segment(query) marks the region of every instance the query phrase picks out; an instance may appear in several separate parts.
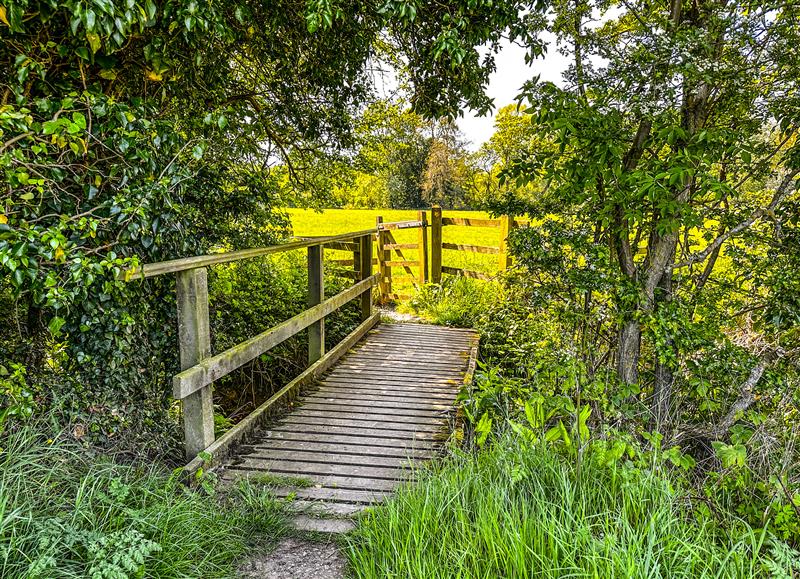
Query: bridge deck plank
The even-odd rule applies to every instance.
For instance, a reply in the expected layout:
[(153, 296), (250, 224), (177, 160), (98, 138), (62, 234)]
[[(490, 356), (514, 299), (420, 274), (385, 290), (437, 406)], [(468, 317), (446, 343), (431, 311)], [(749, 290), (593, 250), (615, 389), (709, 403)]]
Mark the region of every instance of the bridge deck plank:
[(354, 512), (365, 505), (383, 501), (399, 485), (413, 477), (416, 466), (436, 455), (448, 434), (455, 398), (469, 371), (477, 346), (476, 333), (467, 330), (417, 324), (379, 325), (363, 339), (282, 417), (256, 437), (221, 469), (224, 481), (243, 477), (283, 484), (283, 480), (306, 478), (310, 487), (279, 486), (273, 489), (277, 497), (292, 496), (307, 504), (332, 504), (339, 512)]

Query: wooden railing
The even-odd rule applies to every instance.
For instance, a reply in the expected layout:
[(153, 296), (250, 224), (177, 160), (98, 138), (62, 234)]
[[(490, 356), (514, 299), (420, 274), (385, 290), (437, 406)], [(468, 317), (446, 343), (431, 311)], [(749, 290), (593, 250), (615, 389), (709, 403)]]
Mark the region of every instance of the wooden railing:
[[(375, 228), (331, 236), (302, 239), (279, 245), (191, 257), (144, 265), (124, 271), (120, 276), (126, 282), (175, 273), (181, 371), (173, 379), (173, 396), (181, 401), (185, 452), (190, 462), (188, 469), (195, 472), (203, 462), (196, 456), (204, 451), (218, 459), (250, 432), (281, 402), (285, 402), (331, 367), (342, 355), (379, 321), (379, 315), (373, 312), (373, 287), (378, 286), (381, 303), (406, 297), (393, 292), (393, 282), (410, 281), (418, 287), (430, 281), (440, 283), (442, 273), (485, 279), (492, 277), (484, 273), (442, 265), (442, 249), (498, 255), (498, 270), (506, 269), (510, 262), (505, 240), (515, 220), (509, 217), (495, 219), (443, 218), (441, 208), (433, 207), (429, 224), (426, 211), (419, 211), (417, 221), (386, 223), (378, 216)], [(301, 313), (219, 354), (211, 355), (207, 276), (207, 267), (302, 249), (307, 249), (308, 285), (308, 308)], [(214, 434), (212, 384), (305, 329), (308, 329), (308, 368), (217, 441)], [(329, 352), (325, 352), (325, 317), (356, 298), (360, 298), (361, 324)], [(334, 265), (354, 267), (341, 273), (356, 280), (353, 285), (330, 298), (324, 299), (324, 248), (352, 253), (352, 258), (330, 260)], [(442, 242), (442, 229), (446, 226), (489, 227), (499, 229), (498, 247), (448, 243)], [(398, 243), (392, 232), (407, 229), (418, 229), (418, 243)], [(403, 250), (417, 250), (416, 259), (407, 259)], [(403, 268), (405, 275), (393, 276), (392, 268)], [(373, 241), (378, 255), (373, 259)], [(378, 265), (378, 272), (373, 275), (373, 265)]]
[[(308, 369), (252, 413), (260, 416), (278, 401), (285, 399), (321, 375), (354, 343), (379, 321), (379, 316), (373, 313), (372, 288), (378, 283), (378, 275), (372, 273), (372, 244), (377, 228), (333, 236), (301, 240), (275, 246), (199, 256), (145, 265), (123, 272), (122, 278), (129, 281), (167, 274), (176, 274), (176, 282), (181, 372), (173, 377), (173, 396), (182, 401), (185, 452), (190, 461), (203, 451), (220, 451), (245, 434), (242, 428), (236, 428), (215, 442), (213, 411), (212, 384), (308, 327)], [(211, 355), (207, 276), (207, 267), (299, 249), (307, 249), (308, 279), (308, 308), (301, 313), (219, 354)], [(340, 248), (344, 245), (353, 251), (353, 261), (356, 283), (333, 297), (324, 300), (324, 246)], [(329, 353), (325, 352), (325, 317), (356, 298), (360, 298), (361, 324)]]

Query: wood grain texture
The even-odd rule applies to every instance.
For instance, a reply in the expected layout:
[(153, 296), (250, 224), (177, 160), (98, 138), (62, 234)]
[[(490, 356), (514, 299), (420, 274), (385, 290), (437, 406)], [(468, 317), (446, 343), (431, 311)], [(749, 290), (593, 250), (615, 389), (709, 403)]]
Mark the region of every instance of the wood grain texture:
[[(399, 485), (413, 476), (417, 465), (435, 456), (448, 436), (454, 410), (453, 403), (471, 368), (477, 341), (477, 335), (469, 330), (414, 324), (379, 325), (370, 331), (280, 419), (251, 440), (222, 470), (222, 478), (227, 481), (242, 477), (280, 484), (274, 491), (277, 496), (291, 496), (310, 505), (320, 502), (338, 505), (350, 514), (365, 505), (381, 501)], [(301, 477), (313, 486), (293, 488), (276, 477)]]

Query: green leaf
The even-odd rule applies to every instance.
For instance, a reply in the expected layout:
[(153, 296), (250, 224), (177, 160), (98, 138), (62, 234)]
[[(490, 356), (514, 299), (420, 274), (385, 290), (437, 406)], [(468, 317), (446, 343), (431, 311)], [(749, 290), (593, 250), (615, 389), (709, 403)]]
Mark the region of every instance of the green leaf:
[(49, 332), (55, 337), (59, 337), (61, 329), (66, 322), (66, 319), (56, 316), (51, 319), (48, 325)]
[(89, 43), (91, 49), (93, 54), (94, 54), (100, 49), (101, 45), (101, 39), (96, 33), (90, 32), (86, 34), (86, 38)]
[(715, 440), (712, 444), (716, 454), (724, 468), (738, 467), (742, 467), (746, 464), (747, 452), (746, 447), (741, 444), (729, 445)]
[(579, 437), (582, 442), (586, 442), (588, 440), (590, 433), (587, 425), (587, 421), (591, 413), (591, 408), (587, 403), (581, 410), (578, 417), (578, 431)]

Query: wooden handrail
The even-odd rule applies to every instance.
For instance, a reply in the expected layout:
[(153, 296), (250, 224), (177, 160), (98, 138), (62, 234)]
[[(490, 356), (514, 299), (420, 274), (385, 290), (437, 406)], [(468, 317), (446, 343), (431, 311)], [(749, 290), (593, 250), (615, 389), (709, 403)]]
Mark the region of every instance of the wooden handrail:
[(378, 229), (374, 228), (355, 232), (351, 232), (330, 236), (314, 238), (309, 238), (277, 245), (183, 258), (141, 265), (141, 266), (124, 270), (119, 277), (124, 281), (141, 279), (213, 265), (221, 264), (320, 245), (324, 245), (333, 242), (352, 239), (376, 233)]
[(177, 399), (183, 399), (215, 381), (239, 368), (248, 362), (313, 324), (373, 287), (379, 278), (377, 273), (357, 283), (336, 295), (274, 327), (219, 354), (204, 359), (173, 377), (173, 396)]

